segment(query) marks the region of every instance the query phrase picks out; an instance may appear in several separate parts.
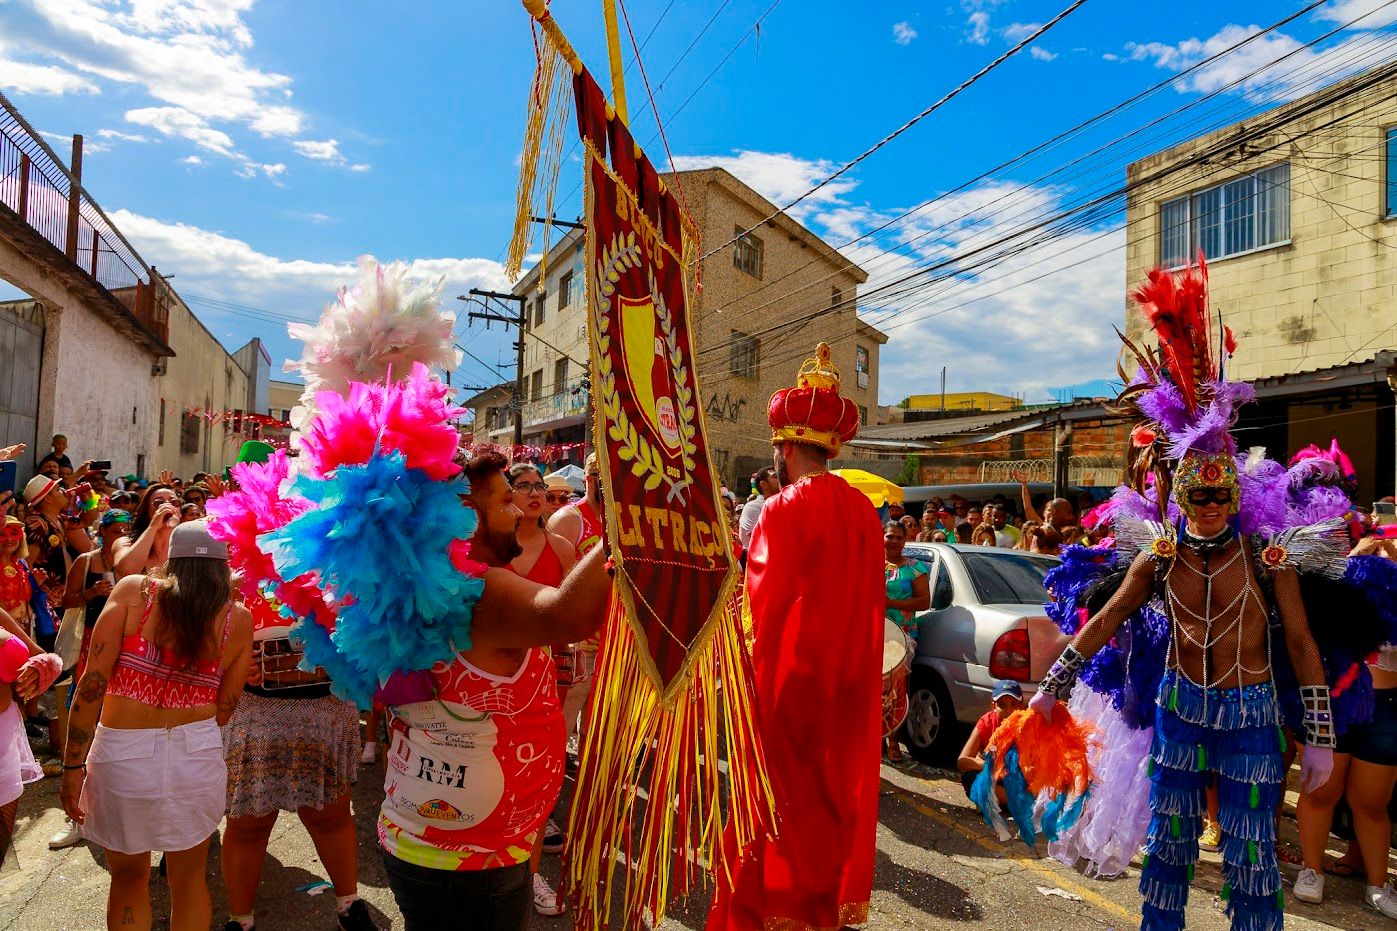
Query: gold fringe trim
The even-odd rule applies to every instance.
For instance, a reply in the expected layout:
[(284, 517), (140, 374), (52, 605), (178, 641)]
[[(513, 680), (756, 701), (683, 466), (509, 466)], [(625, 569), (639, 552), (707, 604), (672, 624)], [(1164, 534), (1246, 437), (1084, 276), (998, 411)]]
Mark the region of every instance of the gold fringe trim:
[(593, 693), (588, 708), (580, 769), (571, 812), (563, 881), (578, 931), (597, 931), (608, 927), (617, 867), (624, 869), (623, 927), (659, 926), (673, 896), (683, 896), (720, 869), (730, 883), (732, 867), (723, 843), (723, 778), (718, 763), (726, 760), (730, 820), (739, 852), (773, 830), (773, 798), (757, 731), (750, 662), (743, 641), (736, 597), (714, 624), (715, 632), (695, 658), (688, 686), (667, 704), (642, 666), (644, 649), (618, 600), (614, 600), (606, 624)]
[[(562, 162), (563, 150), (574, 110), (571, 87), (574, 69), (553, 41), (536, 41), (537, 63), (531, 87), (524, 139), (520, 157), (520, 179), (516, 197), (516, 214), (505, 263), (505, 274), (512, 280), (518, 279), (533, 240), (531, 215), (551, 219)], [(543, 223), (539, 284), (541, 289), (546, 281), (547, 259), (551, 241), (552, 223)]]
[(839, 907), (837, 925), (825, 927), (818, 927), (796, 919), (775, 917), (764, 918), (762, 931), (836, 931), (849, 925), (866, 924), (869, 919), (869, 901), (858, 903), (845, 903)]

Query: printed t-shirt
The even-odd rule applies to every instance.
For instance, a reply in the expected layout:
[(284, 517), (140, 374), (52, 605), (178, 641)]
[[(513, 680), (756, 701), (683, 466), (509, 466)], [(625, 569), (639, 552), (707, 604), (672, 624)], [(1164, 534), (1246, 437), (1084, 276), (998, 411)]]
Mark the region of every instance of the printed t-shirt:
[(430, 670), (439, 699), (389, 707), (390, 746), (385, 767), (385, 795), (378, 823), (379, 843), (388, 854), (413, 865), (445, 870), (478, 870), (511, 866), (528, 860), (539, 830), (556, 800), (563, 781), (566, 731), (554, 682), (554, 665), (544, 648), (532, 648), (514, 676), (504, 678), (482, 671), (458, 656)]

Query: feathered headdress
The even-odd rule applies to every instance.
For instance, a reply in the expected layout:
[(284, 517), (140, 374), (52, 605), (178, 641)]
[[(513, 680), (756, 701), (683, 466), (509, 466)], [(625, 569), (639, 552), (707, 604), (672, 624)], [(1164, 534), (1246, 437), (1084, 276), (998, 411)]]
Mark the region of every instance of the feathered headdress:
[[(1146, 281), (1131, 294), (1156, 339), (1157, 349), (1120, 334), (1123, 347), (1116, 369), (1125, 387), (1111, 409), (1136, 420), (1127, 457), (1125, 484), (1138, 495), (1153, 500), (1162, 517), (1170, 482), (1163, 460), (1180, 460), (1191, 451), (1205, 455), (1234, 454), (1237, 446), (1231, 434), (1239, 406), (1255, 397), (1251, 385), (1226, 381), (1225, 364), (1237, 347), (1231, 329), (1220, 324), (1215, 329), (1208, 310), (1206, 261), (1200, 251), (1198, 265), (1176, 273), (1156, 268), (1149, 273)], [(1126, 369), (1128, 360), (1134, 360), (1136, 371), (1130, 375)]]

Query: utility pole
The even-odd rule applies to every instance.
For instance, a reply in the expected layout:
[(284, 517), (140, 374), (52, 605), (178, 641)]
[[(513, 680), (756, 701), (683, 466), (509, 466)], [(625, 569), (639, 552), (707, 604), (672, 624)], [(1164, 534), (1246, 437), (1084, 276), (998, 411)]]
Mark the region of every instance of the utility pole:
[(514, 397), (515, 419), (513, 445), (522, 446), (522, 424), (525, 393), (524, 388), (524, 333), (527, 323), (524, 312), (526, 300), (524, 296), (472, 288), (469, 293), (474, 296), (499, 300), (517, 302), (519, 309), (517, 316), (509, 316), (495, 313), (488, 310), (480, 312), (470, 311), (469, 316), (470, 320), (480, 319), (499, 322), (517, 327), (520, 336), (514, 345), (516, 352), (516, 373)]

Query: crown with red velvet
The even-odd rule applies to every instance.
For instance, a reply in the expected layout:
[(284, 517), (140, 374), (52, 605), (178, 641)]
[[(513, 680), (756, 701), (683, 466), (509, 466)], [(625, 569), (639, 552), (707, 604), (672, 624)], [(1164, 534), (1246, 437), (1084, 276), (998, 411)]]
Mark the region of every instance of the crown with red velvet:
[(772, 444), (790, 441), (819, 446), (831, 457), (838, 456), (841, 445), (856, 437), (860, 425), (857, 405), (839, 394), (840, 373), (832, 361), (830, 347), (822, 341), (817, 347), (815, 358), (806, 360), (800, 368), (795, 386), (777, 391), (771, 398), (768, 408), (768, 420), (773, 431)]

